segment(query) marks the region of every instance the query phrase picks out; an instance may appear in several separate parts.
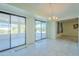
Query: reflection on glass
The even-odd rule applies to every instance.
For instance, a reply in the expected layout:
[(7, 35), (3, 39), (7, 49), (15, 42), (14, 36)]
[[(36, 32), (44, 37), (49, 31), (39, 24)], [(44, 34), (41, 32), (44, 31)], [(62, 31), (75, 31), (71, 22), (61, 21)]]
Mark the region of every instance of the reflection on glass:
[(42, 22), (42, 39), (46, 38), (46, 22)]
[(18, 24), (11, 24), (11, 34), (18, 34)]
[[(25, 18), (17, 16), (10, 15), (4, 13), (0, 13), (0, 51), (14, 47), (24, 44), (25, 44)], [(11, 16), (11, 18), (9, 17)], [(11, 20), (11, 24), (10, 22)]]
[(36, 40), (45, 39), (46, 37), (46, 22), (40, 21), (36, 21)]
[(11, 47), (15, 47), (20, 45), (25, 44), (25, 19), (20, 17), (12, 16), (11, 17)]
[[(10, 48), (10, 38), (9, 33), (10, 29), (9, 28), (10, 22), (9, 24), (10, 19), (9, 21), (9, 15), (1, 13), (0, 14), (0, 51), (6, 49)], [(3, 16), (4, 16), (4, 17), (3, 18)]]
[(37, 21), (36, 22), (36, 40), (40, 40), (41, 38), (41, 22)]
[(25, 33), (25, 24), (24, 23), (20, 25), (20, 33)]

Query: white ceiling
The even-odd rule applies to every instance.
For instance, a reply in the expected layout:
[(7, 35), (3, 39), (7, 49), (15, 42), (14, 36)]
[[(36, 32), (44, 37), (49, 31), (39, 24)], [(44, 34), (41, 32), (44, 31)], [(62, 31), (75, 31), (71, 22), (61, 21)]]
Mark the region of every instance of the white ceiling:
[(79, 15), (79, 4), (77, 3), (71, 3), (73, 4), (69, 3), (62, 3), (64, 4), (60, 3), (56, 3), (58, 4), (52, 3), (53, 4), (45, 3), (10, 3), (10, 5), (23, 9), (33, 13), (37, 14), (41, 16), (43, 16), (48, 18), (50, 16), (56, 16), (60, 18), (58, 19), (64, 19), (78, 17)]

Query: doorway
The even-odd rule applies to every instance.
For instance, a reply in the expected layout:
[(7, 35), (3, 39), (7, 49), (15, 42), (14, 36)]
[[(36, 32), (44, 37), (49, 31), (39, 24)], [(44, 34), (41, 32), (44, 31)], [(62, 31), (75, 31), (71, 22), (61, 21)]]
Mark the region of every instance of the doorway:
[(57, 39), (61, 39), (69, 41), (78, 42), (78, 26), (79, 28), (78, 22), (78, 18), (73, 18), (71, 19), (70, 19), (58, 21), (58, 24), (57, 29), (58, 27), (57, 34)]

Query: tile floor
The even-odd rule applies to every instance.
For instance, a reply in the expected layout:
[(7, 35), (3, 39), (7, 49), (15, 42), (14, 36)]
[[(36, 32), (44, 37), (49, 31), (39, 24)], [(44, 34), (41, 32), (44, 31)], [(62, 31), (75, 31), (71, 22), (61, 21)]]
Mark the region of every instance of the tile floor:
[(2, 52), (0, 52), (0, 56), (79, 56), (79, 45), (76, 43), (68, 41), (62, 40), (56, 39), (58, 40), (43, 39), (45, 40), (41, 40), (33, 44), (26, 47), (27, 46), (23, 46), (12, 49)]

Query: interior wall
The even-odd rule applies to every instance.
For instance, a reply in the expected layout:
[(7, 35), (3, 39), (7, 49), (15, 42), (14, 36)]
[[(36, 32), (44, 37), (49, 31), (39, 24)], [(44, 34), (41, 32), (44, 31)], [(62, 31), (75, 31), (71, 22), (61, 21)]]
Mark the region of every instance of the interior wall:
[(46, 32), (47, 30), (46, 36), (47, 34), (47, 39), (51, 39), (50, 36), (50, 21), (47, 21), (47, 25), (46, 30), (47, 28)]
[(77, 38), (78, 34), (78, 29), (74, 29), (73, 26), (74, 24), (78, 24), (78, 20), (76, 19), (75, 18), (73, 22), (72, 20), (74, 19), (70, 20), (68, 20), (63, 22), (63, 33), (61, 34), (71, 36), (76, 36)]
[[(78, 47), (79, 45), (79, 25), (78, 27)], [(79, 17), (78, 19), (78, 26), (79, 24)]]
[(26, 28), (26, 38), (27, 36), (26, 40), (27, 42), (25, 43), (30, 44), (34, 43), (36, 38), (35, 37), (35, 21), (33, 17), (29, 17), (28, 19), (27, 17)]
[[(58, 22), (62, 22), (63, 28), (63, 32), (62, 33), (58, 33), (57, 36), (58, 39), (69, 40), (75, 42), (79, 43), (78, 42), (78, 28), (74, 28), (74, 25), (77, 24), (78, 24), (78, 18), (71, 18), (73, 19), (69, 19), (60, 21)], [(60, 26), (60, 28), (61, 28), (61, 27)]]
[(56, 39), (57, 31), (57, 22), (52, 20), (49, 20), (47, 23), (47, 38), (50, 39)]

